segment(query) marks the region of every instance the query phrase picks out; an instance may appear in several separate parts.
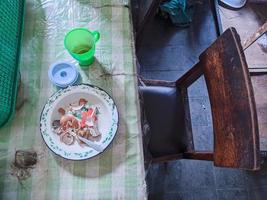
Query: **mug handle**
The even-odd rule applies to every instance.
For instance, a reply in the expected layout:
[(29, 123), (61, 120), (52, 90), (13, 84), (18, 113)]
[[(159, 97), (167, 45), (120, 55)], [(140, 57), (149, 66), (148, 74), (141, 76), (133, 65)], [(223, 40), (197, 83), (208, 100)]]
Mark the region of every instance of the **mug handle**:
[(92, 33), (94, 37), (96, 43), (98, 41), (100, 37), (100, 33), (97, 31), (93, 31)]

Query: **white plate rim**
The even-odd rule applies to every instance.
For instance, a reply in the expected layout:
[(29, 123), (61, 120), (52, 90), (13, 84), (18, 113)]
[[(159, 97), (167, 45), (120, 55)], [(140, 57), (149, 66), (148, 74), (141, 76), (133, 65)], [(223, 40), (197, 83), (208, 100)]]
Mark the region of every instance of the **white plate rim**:
[[(64, 89), (61, 89), (56, 92), (50, 96), (43, 107), (40, 117), (40, 132), (46, 146), (55, 154), (68, 160), (86, 160), (94, 157), (99, 155), (105, 151), (112, 142), (116, 134), (117, 134), (119, 122), (119, 116), (116, 104), (115, 103), (111, 96), (103, 89), (97, 86), (89, 84), (77, 84), (68, 87)], [(108, 134), (110, 138), (106, 138), (107, 140), (108, 141), (104, 141), (104, 151), (102, 152), (98, 152), (90, 147), (90, 150), (82, 154), (80, 153), (75, 153), (76, 157), (72, 154), (64, 152), (65, 151), (55, 146), (51, 137), (49, 137), (48, 129), (48, 121), (47, 117), (48, 113), (53, 111), (49, 110), (53, 104), (53, 102), (63, 94), (72, 91), (76, 89), (88, 89), (93, 91), (97, 93), (103, 97), (107, 104), (109, 104), (112, 108), (112, 125)]]

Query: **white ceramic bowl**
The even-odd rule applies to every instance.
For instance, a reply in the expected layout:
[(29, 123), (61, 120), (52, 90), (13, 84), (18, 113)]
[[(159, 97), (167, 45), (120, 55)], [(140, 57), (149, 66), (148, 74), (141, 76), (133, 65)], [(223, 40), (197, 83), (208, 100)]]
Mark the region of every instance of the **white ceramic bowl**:
[(41, 134), (47, 146), (56, 154), (64, 158), (72, 160), (82, 160), (90, 158), (99, 154), (99, 152), (95, 150), (88, 146), (81, 147), (76, 141), (73, 145), (67, 145), (61, 142), (59, 136), (52, 131), (52, 122), (61, 118), (58, 112), (59, 107), (65, 108), (71, 103), (78, 102), (80, 98), (84, 98), (90, 103), (97, 106), (99, 108), (98, 123), (98, 128), (101, 133), (101, 137), (100, 141), (96, 142), (105, 148), (111, 143), (117, 131), (118, 125), (118, 113), (117, 108), (112, 98), (103, 90), (95, 86), (82, 84), (78, 85), (71, 86), (65, 89), (61, 89), (50, 97), (44, 107), (41, 115), (40, 122), (40, 128)]

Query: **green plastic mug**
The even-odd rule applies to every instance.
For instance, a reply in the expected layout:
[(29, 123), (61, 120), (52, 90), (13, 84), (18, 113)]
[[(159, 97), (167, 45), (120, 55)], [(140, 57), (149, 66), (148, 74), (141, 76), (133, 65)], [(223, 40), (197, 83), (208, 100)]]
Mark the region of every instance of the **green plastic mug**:
[(92, 31), (92, 32), (85, 28), (76, 28), (67, 33), (64, 40), (64, 45), (73, 58), (77, 60), (81, 66), (87, 66), (93, 63), (94, 61), (95, 45), (97, 41), (98, 41), (100, 37), (100, 33), (97, 31)]

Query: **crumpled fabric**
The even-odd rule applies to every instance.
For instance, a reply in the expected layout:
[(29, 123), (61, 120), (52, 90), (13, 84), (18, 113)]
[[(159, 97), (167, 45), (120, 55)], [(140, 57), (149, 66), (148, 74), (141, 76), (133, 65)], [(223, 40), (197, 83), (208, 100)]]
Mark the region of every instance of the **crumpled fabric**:
[(193, 11), (193, 5), (190, 4), (186, 1), (188, 0), (170, 0), (166, 2), (164, 2), (160, 5), (160, 9), (163, 14), (164, 15), (168, 15), (172, 23), (176, 26), (184, 27), (188, 27), (192, 21)]

